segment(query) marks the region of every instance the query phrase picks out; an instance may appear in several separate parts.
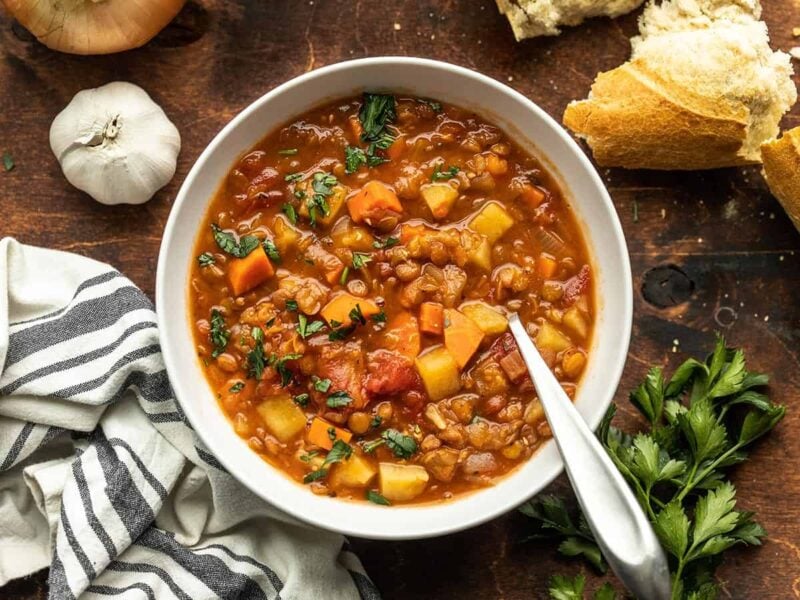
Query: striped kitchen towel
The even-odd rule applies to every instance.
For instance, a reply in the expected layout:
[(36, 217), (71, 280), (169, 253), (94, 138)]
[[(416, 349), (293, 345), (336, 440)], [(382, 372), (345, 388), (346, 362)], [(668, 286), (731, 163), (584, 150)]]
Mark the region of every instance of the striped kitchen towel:
[(6, 238), (0, 242), (0, 585), (48, 566), (50, 598), (201, 599), (212, 598), (355, 599), (380, 597), (342, 536), (311, 528), (261, 501), (226, 473), (193, 433), (173, 395), (160, 354), (155, 314), (149, 298), (113, 268), (84, 257), (26, 246)]

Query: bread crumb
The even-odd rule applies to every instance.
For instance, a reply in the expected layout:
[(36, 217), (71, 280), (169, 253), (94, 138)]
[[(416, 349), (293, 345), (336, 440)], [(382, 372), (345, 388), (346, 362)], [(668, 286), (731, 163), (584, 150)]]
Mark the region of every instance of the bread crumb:
[(792, 35), (795, 37), (800, 37), (800, 27), (794, 27), (792, 30)]
[(795, 59), (796, 59), (800, 60), (800, 47), (794, 47), (789, 50), (790, 57), (791, 56)]
[(401, 24), (396, 22), (395, 22), (393, 26), (394, 30), (396, 31), (400, 31), (402, 28)]
[(769, 320), (769, 315), (765, 315), (767, 316), (764, 316), (764, 322), (768, 322)]

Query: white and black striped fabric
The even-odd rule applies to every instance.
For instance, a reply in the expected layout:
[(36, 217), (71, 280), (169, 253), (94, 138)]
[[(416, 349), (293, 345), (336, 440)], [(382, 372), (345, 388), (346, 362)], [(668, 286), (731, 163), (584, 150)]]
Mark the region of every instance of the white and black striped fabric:
[(198, 599), (376, 599), (380, 596), (342, 536), (310, 528), (259, 500), (231, 477), (197, 439), (174, 399), (160, 354), (155, 314), (148, 298), (115, 269), (84, 257), (26, 246), (6, 238), (0, 242), (0, 584), (49, 566), (49, 598)]

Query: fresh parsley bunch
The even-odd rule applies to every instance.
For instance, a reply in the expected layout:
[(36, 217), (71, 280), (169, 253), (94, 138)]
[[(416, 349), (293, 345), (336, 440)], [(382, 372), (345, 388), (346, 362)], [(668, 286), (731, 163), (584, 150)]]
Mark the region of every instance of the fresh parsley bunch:
[[(774, 404), (759, 390), (768, 383), (767, 375), (747, 372), (743, 351), (727, 348), (723, 338), (718, 336), (715, 350), (704, 362), (689, 358), (676, 371), (667, 383), (660, 367), (652, 368), (641, 385), (630, 396), (631, 402), (647, 420), (649, 430), (632, 436), (610, 425), (616, 409), (611, 405), (596, 434), (616, 466), (627, 480), (649, 518), (670, 561), (673, 586), (672, 599), (710, 600), (716, 597), (715, 569), (720, 564), (723, 552), (737, 544), (758, 545), (767, 532), (753, 519), (753, 513), (736, 510), (736, 490), (726, 476), (726, 469), (747, 459), (747, 447), (775, 427), (785, 414), (785, 406)], [(562, 499), (549, 496), (526, 504), (519, 510), (536, 521), (539, 530), (531, 537), (561, 537), (559, 550), (563, 555), (585, 557), (600, 573), (605, 573), (606, 565), (583, 516), (573, 518)], [(557, 600), (583, 599), (584, 578), (579, 576), (573, 579), (557, 576), (551, 580), (550, 595)], [(616, 597), (609, 586), (603, 586), (593, 598), (610, 600)]]

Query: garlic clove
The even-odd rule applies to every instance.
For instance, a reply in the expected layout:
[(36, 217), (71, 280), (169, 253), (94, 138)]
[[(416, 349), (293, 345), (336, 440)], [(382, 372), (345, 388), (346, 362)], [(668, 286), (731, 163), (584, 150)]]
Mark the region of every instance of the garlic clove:
[(113, 82), (99, 88), (80, 91), (54, 120), (50, 130), (51, 149), (59, 161), (65, 176), (70, 183), (103, 204), (140, 204), (150, 199), (156, 191), (168, 183), (174, 175), (180, 146), (180, 133), (163, 111), (142, 88), (128, 82)]
[(143, 45), (153, 37), (176, 16), (186, 0), (3, 0), (7, 8), (19, 22), (49, 48), (75, 54), (104, 54), (123, 51)]

